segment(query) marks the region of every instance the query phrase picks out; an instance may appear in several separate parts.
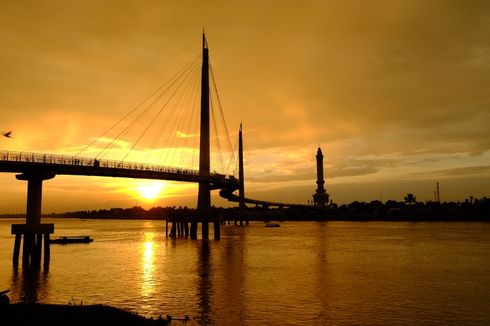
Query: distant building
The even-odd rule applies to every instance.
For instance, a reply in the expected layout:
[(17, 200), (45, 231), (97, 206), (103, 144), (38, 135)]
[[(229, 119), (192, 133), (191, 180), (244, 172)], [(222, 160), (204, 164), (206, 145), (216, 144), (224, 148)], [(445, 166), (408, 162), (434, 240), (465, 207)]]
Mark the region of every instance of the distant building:
[(322, 207), (326, 207), (329, 202), (329, 195), (326, 191), (324, 187), (325, 182), (323, 172), (323, 156), (321, 148), (319, 146), (316, 157), (317, 165), (317, 188), (315, 194), (313, 194), (313, 202), (314, 206)]

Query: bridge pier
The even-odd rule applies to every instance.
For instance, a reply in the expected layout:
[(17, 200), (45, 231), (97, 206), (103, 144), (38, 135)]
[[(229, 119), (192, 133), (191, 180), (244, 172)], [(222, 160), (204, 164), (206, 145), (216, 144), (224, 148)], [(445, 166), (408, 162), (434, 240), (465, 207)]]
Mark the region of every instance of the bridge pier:
[(184, 236), (187, 238), (189, 235), (189, 224), (186, 220), (184, 223)]
[(22, 241), (22, 236), (24, 239), (22, 257), (22, 266), (40, 266), (43, 238), (44, 236), (44, 267), (49, 266), (50, 254), (49, 240), (50, 234), (54, 232), (54, 224), (41, 224), (42, 185), (42, 181), (54, 178), (55, 174), (50, 172), (36, 172), (25, 172), (15, 177), (19, 180), (28, 181), (27, 190), (26, 224), (13, 224), (11, 230), (11, 234), (15, 235), (15, 239), (13, 255), (13, 265), (17, 268), (20, 252), (20, 248)]
[(214, 225), (214, 238), (216, 239), (220, 239), (220, 222), (215, 220), (213, 223)]
[(196, 220), (193, 220), (191, 223), (190, 235), (191, 239), (197, 239), (197, 232), (198, 224)]
[(170, 233), (168, 233), (168, 221), (167, 219), (166, 236), (169, 237), (173, 238), (180, 237), (189, 237), (189, 225), (187, 217), (174, 217), (170, 218), (170, 220), (171, 224), (172, 223), (170, 231)]

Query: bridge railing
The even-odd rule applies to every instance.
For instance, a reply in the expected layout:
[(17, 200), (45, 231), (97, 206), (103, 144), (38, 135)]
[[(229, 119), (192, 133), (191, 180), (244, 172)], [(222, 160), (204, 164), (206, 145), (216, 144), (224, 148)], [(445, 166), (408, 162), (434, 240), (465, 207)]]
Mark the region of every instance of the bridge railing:
[[(194, 175), (200, 175), (198, 170), (171, 167), (133, 162), (128, 162), (112, 160), (99, 160), (92, 158), (51, 154), (27, 152), (4, 151), (0, 151), (0, 162), (17, 162), (53, 165), (86, 166), (86, 167), (103, 168), (124, 169), (131, 170), (148, 171), (170, 173)], [(223, 179), (227, 178), (234, 179), (233, 175), (228, 177), (224, 174), (212, 173), (211, 178)]]

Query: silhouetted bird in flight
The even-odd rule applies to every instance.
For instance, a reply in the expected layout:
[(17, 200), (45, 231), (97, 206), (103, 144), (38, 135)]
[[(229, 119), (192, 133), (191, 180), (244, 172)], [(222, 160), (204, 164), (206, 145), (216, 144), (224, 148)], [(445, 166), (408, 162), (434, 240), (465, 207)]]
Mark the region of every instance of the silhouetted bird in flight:
[(1, 134), (4, 136), (8, 138), (12, 138), (12, 131), (8, 131), (8, 132)]

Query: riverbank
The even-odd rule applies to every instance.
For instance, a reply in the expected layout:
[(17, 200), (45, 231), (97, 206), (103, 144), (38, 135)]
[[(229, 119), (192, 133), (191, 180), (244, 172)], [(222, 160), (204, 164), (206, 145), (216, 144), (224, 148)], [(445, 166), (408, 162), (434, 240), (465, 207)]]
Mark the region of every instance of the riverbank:
[(132, 325), (168, 325), (167, 320), (162, 318), (154, 319), (144, 317), (124, 310), (109, 306), (99, 305), (86, 305), (88, 306), (76, 305), (33, 304), (21, 303), (0, 305), (0, 325), (25, 325), (29, 324), (50, 325), (105, 325), (109, 324)]
[[(425, 221), (490, 221), (490, 199), (486, 197), (478, 199), (472, 197), (463, 201), (453, 202), (417, 202), (413, 195), (404, 202), (390, 200), (383, 202), (376, 200), (369, 202), (363, 202), (355, 201), (349, 204), (338, 205), (331, 202), (328, 207), (322, 207), (302, 205), (296, 205), (280, 207), (271, 207), (263, 206), (249, 207), (242, 211), (236, 207), (211, 207), (211, 216), (221, 221), (234, 221), (241, 217), (250, 221), (288, 220), (293, 221)], [(92, 219), (143, 220), (154, 220), (185, 221), (199, 220), (199, 214), (195, 208), (181, 207), (154, 207), (147, 210), (137, 206), (129, 208), (117, 208), (79, 211), (60, 213), (43, 214), (42, 218), (72, 218), (85, 220)], [(25, 214), (0, 214), (0, 218), (25, 218)]]

